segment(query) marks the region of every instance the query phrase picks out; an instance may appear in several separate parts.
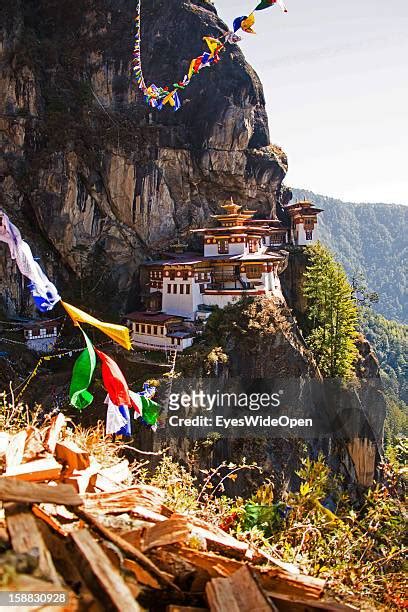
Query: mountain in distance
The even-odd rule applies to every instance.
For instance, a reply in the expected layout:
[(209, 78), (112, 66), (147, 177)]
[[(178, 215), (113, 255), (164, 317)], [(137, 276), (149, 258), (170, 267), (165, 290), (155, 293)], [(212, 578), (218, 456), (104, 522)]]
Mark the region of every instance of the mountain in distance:
[(319, 217), (319, 236), (321, 241), (333, 251), (337, 259), (344, 267), (350, 278), (357, 273), (363, 274), (369, 290), (379, 294), (379, 302), (373, 306), (374, 311), (388, 319), (404, 323), (408, 322), (407, 286), (408, 250), (408, 206), (390, 204), (354, 203), (344, 202), (338, 199), (316, 194), (312, 191), (292, 188), (293, 200), (309, 199), (325, 211)]

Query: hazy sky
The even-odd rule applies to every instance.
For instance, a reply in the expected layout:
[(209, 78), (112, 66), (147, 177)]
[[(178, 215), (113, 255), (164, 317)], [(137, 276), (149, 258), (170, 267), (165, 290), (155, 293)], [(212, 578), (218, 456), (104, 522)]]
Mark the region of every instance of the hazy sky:
[[(257, 12), (256, 35), (243, 34), (244, 39), (240, 46), (263, 82), (268, 110), (271, 141), (282, 146), (289, 158), (288, 184), (351, 201), (390, 202), (408, 204), (408, 0), (285, 0), (289, 12), (284, 14), (276, 7)], [(214, 0), (220, 17), (231, 24), (234, 17), (250, 13), (258, 0)]]

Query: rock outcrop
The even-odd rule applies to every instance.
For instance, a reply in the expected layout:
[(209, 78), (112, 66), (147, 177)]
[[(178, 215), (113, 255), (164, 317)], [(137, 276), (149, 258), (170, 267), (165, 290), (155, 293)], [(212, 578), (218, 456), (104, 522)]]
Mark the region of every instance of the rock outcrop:
[[(179, 113), (150, 111), (131, 79), (134, 3), (123, 0), (86, 0), (80, 3), (75, 0), (56, 3), (52, 0), (5, 0), (2, 11), (0, 49), (2, 87), (0, 95), (2, 148), (5, 154), (0, 170), (2, 185), (2, 205), (20, 227), (65, 294), (69, 294), (73, 279), (81, 278), (90, 292), (96, 284), (106, 306), (124, 311), (129, 288), (135, 283), (140, 262), (178, 236), (186, 236), (189, 228), (201, 225), (223, 200), (232, 195), (240, 202), (274, 217), (287, 164), (285, 153), (270, 143), (262, 86), (255, 72), (246, 62), (238, 46), (229, 46), (218, 65), (201, 73), (183, 94), (183, 106)], [(180, 79), (186, 73), (190, 60), (203, 52), (203, 35), (218, 35), (226, 29), (212, 3), (202, 0), (151, 0), (142, 3), (142, 50), (146, 80), (164, 85)], [(17, 288), (19, 277), (2, 276), (3, 310), (20, 311), (25, 305)]]

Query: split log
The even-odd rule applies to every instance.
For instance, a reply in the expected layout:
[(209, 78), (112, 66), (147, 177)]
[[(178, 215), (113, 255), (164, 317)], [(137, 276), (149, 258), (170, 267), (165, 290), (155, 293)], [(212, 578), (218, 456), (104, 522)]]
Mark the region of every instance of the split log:
[[(45, 543), (52, 556), (53, 561), (59, 573), (63, 576), (66, 583), (70, 585), (74, 585), (76, 592), (80, 593), (81, 607), (80, 609), (95, 612), (103, 612), (103, 607), (98, 604), (89, 590), (80, 572), (80, 556), (75, 552), (73, 542), (64, 537), (61, 537), (50, 529), (45, 522), (39, 521), (38, 526)], [(70, 607), (65, 610), (70, 612)]]
[(100, 536), (106, 539), (114, 544), (124, 552), (126, 557), (141, 564), (143, 568), (152, 573), (159, 581), (164, 586), (169, 587), (177, 591), (179, 591), (178, 587), (162, 572), (156, 567), (152, 561), (136, 548), (131, 545), (120, 536), (116, 534), (101, 524), (90, 514), (81, 508), (75, 508), (75, 514), (91, 527)]
[(101, 469), (99, 473), (102, 476), (117, 484), (121, 484), (129, 478), (130, 478), (131, 474), (129, 467), (129, 461), (126, 459), (115, 465), (108, 468)]
[(134, 561), (129, 559), (125, 559), (123, 563), (123, 568), (132, 573), (136, 578), (137, 582), (145, 586), (155, 589), (161, 589), (161, 586), (155, 577), (145, 570), (141, 565)]
[(95, 473), (97, 474), (92, 475), (89, 482), (89, 485), (98, 490), (102, 492), (112, 493), (121, 490), (120, 485), (111, 480), (100, 473)]
[(83, 450), (73, 442), (66, 439), (64, 442), (57, 442), (55, 449), (55, 457), (68, 468), (71, 472), (75, 470), (84, 470), (90, 467), (90, 457), (88, 452)]
[(187, 541), (191, 531), (187, 523), (187, 517), (181, 518), (172, 518), (164, 521), (144, 531), (142, 538), (142, 544), (141, 548), (143, 552), (156, 547), (177, 543), (183, 543)]
[(34, 482), (58, 479), (62, 470), (62, 466), (52, 457), (41, 459), (24, 464), (15, 466), (8, 469), (6, 471), (0, 478), (10, 477), (14, 477), (21, 480), (31, 481)]
[(11, 503), (5, 503), (5, 510), (6, 522), (13, 550), (19, 554), (28, 554), (37, 549), (39, 555), (38, 570), (42, 577), (57, 586), (61, 586), (62, 582), (59, 577), (53, 563), (50, 553), (46, 547), (33, 515), (27, 507), (22, 505)]
[(25, 429), (27, 436), (24, 449), (24, 456), (23, 460), (25, 463), (28, 462), (45, 457), (47, 454), (47, 452), (42, 441), (40, 431), (34, 427), (29, 427)]
[(204, 612), (208, 611), (208, 608), (204, 608), (190, 607), (184, 606), (170, 605), (166, 607), (166, 612)]
[(206, 587), (206, 595), (210, 606), (211, 612), (241, 612), (245, 610), (261, 612), (271, 612), (271, 610), (277, 612), (276, 606), (272, 603), (254, 578), (248, 566), (245, 566), (227, 578), (216, 578), (211, 580)]
[(0, 434), (0, 456), (2, 456), (6, 454), (6, 453), (10, 438), (10, 435), (6, 432), (1, 431)]
[(92, 484), (92, 480), (95, 476), (100, 468), (99, 463), (91, 457), (90, 460), (90, 465), (87, 469), (81, 470), (75, 470), (71, 472), (63, 478), (63, 482), (70, 485), (81, 495), (85, 495), (85, 493), (94, 491), (94, 488)]
[(22, 462), (24, 454), (24, 449), (27, 437), (27, 433), (24, 429), (16, 434), (10, 437), (8, 445), (6, 451), (6, 469), (8, 470), (20, 465)]
[(92, 512), (94, 511), (104, 513), (116, 513), (120, 514), (133, 511), (137, 507), (143, 508), (159, 515), (164, 514), (163, 521), (167, 517), (171, 516), (172, 512), (164, 506), (165, 495), (163, 491), (155, 487), (144, 485), (138, 485), (116, 491), (104, 493), (88, 494), (84, 497), (86, 509)]
[(198, 551), (182, 546), (175, 549), (180, 556), (189, 562), (195, 567), (207, 572), (210, 578), (230, 576), (244, 566), (245, 562), (221, 556), (211, 552)]
[(352, 607), (335, 602), (316, 600), (302, 599), (295, 596), (285, 595), (278, 593), (272, 593), (268, 592), (268, 595), (275, 604), (280, 612), (312, 612), (316, 610), (322, 610), (326, 612), (349, 612), (358, 610), (358, 608)]
[(49, 513), (43, 508), (35, 504), (32, 507), (32, 511), (35, 516), (40, 519), (44, 522), (48, 524), (53, 530), (63, 537), (67, 537), (69, 534), (69, 532), (63, 528), (61, 524)]
[(54, 453), (58, 441), (62, 430), (66, 424), (66, 420), (63, 414), (59, 412), (59, 414), (52, 418), (49, 427), (46, 432), (44, 439), (44, 444), (47, 449), (50, 453)]
[(325, 580), (304, 575), (293, 575), (281, 572), (278, 568), (269, 570), (259, 569), (259, 579), (261, 584), (265, 591), (291, 595), (306, 599), (317, 599), (321, 598), (324, 592)]
[(7, 501), (12, 501), (24, 503), (52, 503), (69, 506), (80, 505), (84, 502), (73, 490), (71, 486), (65, 485), (59, 485), (52, 487), (45, 484), (38, 484), (20, 480), (16, 478), (8, 477), (4, 478), (0, 478), (0, 500)]
[(94, 594), (103, 604), (105, 610), (133, 612), (141, 612), (142, 609), (135, 600), (129, 588), (124, 581), (119, 573), (113, 566), (99, 544), (95, 541), (90, 533), (87, 529), (83, 529), (72, 532), (71, 536), (76, 548), (82, 559), (81, 568), (81, 573), (84, 577), (90, 589)]

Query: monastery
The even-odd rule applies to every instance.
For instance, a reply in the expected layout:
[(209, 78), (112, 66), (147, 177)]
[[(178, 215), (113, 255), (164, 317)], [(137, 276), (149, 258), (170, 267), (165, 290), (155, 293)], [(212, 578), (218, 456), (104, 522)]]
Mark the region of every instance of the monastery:
[(149, 350), (182, 351), (191, 346), (195, 336), (215, 307), (222, 308), (245, 297), (264, 295), (282, 297), (279, 275), (286, 269), (289, 253), (284, 247), (289, 245), (306, 246), (317, 241), (317, 216), (323, 210), (316, 208), (309, 200), (286, 205), (290, 226), (286, 227), (280, 220), (254, 219), (255, 211), (243, 210), (231, 200), (221, 208), (226, 212), (214, 216), (217, 226), (190, 231), (203, 237), (204, 249), (202, 254), (182, 252), (183, 244), (174, 245), (175, 253), (167, 259), (146, 263), (144, 267), (148, 281), (144, 299), (145, 311), (128, 314), (126, 318), (131, 331), (133, 346)]

